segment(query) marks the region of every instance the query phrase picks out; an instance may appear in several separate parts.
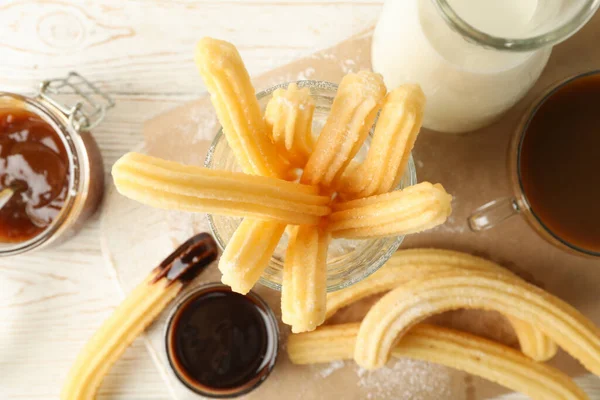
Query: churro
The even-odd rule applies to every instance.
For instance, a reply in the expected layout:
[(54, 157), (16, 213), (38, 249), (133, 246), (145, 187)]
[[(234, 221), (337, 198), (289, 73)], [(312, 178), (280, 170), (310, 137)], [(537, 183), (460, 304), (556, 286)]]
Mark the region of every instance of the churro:
[(330, 238), (330, 234), (316, 226), (309, 226), (303, 225), (296, 228), (291, 237), (285, 258), (282, 287), (282, 321), (292, 326), (292, 332), (296, 333), (314, 330), (318, 326), (324, 322), (326, 310), (326, 283), (327, 273), (326, 269), (327, 253)]
[(473, 308), (499, 311), (504, 314), (513, 316), (536, 327), (579, 361), (590, 371), (597, 375), (600, 375), (600, 340), (597, 327), (577, 310), (563, 301), (532, 285), (513, 277), (491, 272), (455, 270), (412, 280), (410, 284), (401, 286), (388, 293), (371, 308), (362, 322), (357, 340), (355, 351), (355, 359), (363, 368), (375, 368), (383, 366), (387, 360), (394, 344), (398, 340), (415, 324), (432, 315), (461, 308)]
[(248, 293), (259, 279), (266, 267), (286, 228), (286, 224), (278, 222), (245, 218), (235, 231), (219, 260), (218, 268), (222, 273), (221, 282), (230, 286), (232, 291), (243, 294)]
[[(436, 363), (464, 371), (500, 384), (512, 390), (520, 392), (538, 400), (581, 400), (588, 399), (587, 395), (565, 374), (551, 366), (533, 361), (512, 348), (466, 333), (427, 324), (418, 324), (410, 329), (394, 347), (391, 354), (395, 357), (404, 357)], [(360, 323), (323, 326), (312, 332), (291, 335), (288, 340), (287, 349), (290, 360), (296, 364), (326, 363), (341, 360), (352, 359)]]
[[(448, 250), (430, 249), (410, 249), (408, 250), (401, 250), (394, 254), (382, 268), (366, 279), (340, 291), (329, 293), (327, 297), (327, 309), (326, 318), (329, 318), (340, 309), (364, 298), (377, 294), (386, 292), (405, 284), (414, 279), (435, 276), (435, 274), (460, 269), (467, 271), (487, 271), (505, 275), (520, 279), (510, 271), (488, 260), (467, 254)], [(557, 352), (557, 345), (535, 327), (510, 315), (506, 315), (518, 338), (522, 353), (537, 361), (546, 361), (552, 358)]]
[(558, 351), (558, 347), (557, 343), (544, 334), (538, 327), (528, 322), (512, 316), (506, 316), (514, 330), (519, 342), (521, 352), (536, 361), (543, 362), (552, 359)]
[(316, 188), (278, 179), (233, 172), (212, 170), (206, 168), (184, 165), (130, 152), (117, 161), (113, 167), (112, 172), (117, 190), (122, 194), (141, 203), (161, 208), (195, 212), (205, 212), (226, 215), (260, 218), (293, 224), (317, 224), (322, 216), (329, 214), (330, 210), (328, 206), (330, 198), (316, 194)]
[(296, 252), (290, 244), (295, 243), (297, 234), (298, 226), (288, 225), (286, 229), (288, 236), (288, 246), (286, 250), (284, 264), (282, 273), (281, 296), (281, 313), (282, 322), (291, 326), (294, 321), (295, 312), (294, 293), (293, 287), (295, 270), (293, 257), (295, 256)]
[(356, 74), (349, 74), (344, 77), (341, 82), (331, 108), (330, 114), (317, 140), (315, 147), (306, 164), (302, 178), (302, 183), (316, 185), (329, 186), (339, 176), (361, 147), (369, 132), (379, 109), (380, 102), (385, 95), (386, 89), (381, 76), (372, 72), (362, 71)]
[(211, 95), (211, 99), (227, 140), (244, 172), (251, 174), (273, 177), (280, 177), (285, 175), (287, 166), (278, 155), (275, 147), (268, 137), (266, 124), (263, 120), (259, 104), (257, 99), (247, 71), (237, 49), (231, 43), (206, 37), (199, 41), (195, 54), (195, 61), (208, 90)]
[(84, 400), (93, 399), (105, 375), (136, 337), (140, 335), (181, 290), (183, 286), (216, 259), (218, 252), (216, 243), (210, 235), (203, 233), (188, 240), (166, 259), (138, 286), (126, 298), (103, 324), (81, 351), (69, 373), (61, 393), (61, 400)]
[(280, 88), (274, 91), (271, 98), (266, 107), (264, 118), (273, 141), (293, 166), (300, 168), (304, 167), (314, 147), (314, 141), (312, 135), (312, 120), (315, 104), (307, 87), (299, 89), (296, 83), (290, 83), (286, 89)]
[(408, 234), (430, 229), (445, 222), (451, 211), (451, 197), (440, 184), (433, 185), (428, 182), (423, 182), (405, 189), (365, 198), (338, 203), (333, 206), (334, 211), (328, 218), (328, 229), (332, 232), (333, 237), (354, 238), (369, 238)]
[(366, 158), (360, 166), (347, 174), (343, 175), (340, 191), (354, 194), (354, 197), (365, 197), (388, 192), (396, 187), (402, 177), (421, 126), (425, 104), (425, 97), (419, 85), (407, 84), (399, 87), (387, 95), (377, 122), (371, 143)]

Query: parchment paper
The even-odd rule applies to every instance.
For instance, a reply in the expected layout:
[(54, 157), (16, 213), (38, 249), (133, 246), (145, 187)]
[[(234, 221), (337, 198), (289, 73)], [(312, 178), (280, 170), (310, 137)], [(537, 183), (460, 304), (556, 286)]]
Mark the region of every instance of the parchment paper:
[[(509, 139), (525, 109), (548, 85), (571, 75), (600, 67), (600, 15), (596, 15), (584, 29), (566, 42), (556, 47), (541, 78), (527, 97), (511, 110), (496, 124), (466, 136), (458, 136), (422, 131), (414, 152), (419, 181), (441, 182), (454, 197), (453, 215), (445, 225), (432, 231), (408, 237), (401, 248), (426, 246), (455, 249), (483, 256), (499, 262), (526, 279), (568, 301), (600, 325), (600, 301), (597, 292), (600, 287), (600, 261), (568, 254), (540, 239), (521, 217), (516, 217), (492, 230), (477, 234), (468, 230), (466, 218), (475, 208), (493, 199), (511, 195), (506, 163)], [(244, 398), (265, 400), (278, 399), (436, 399), (470, 400), (497, 397), (516, 399), (524, 396), (511, 395), (502, 387), (448, 368), (411, 360), (392, 361), (386, 369), (372, 373), (362, 371), (351, 362), (305, 367), (291, 366), (284, 350), (288, 329), (282, 325), (281, 351), (278, 363), (271, 377), (258, 389)], [(103, 223), (104, 246), (108, 261), (115, 270), (124, 291), (129, 291), (174, 247), (195, 232), (208, 229), (204, 216), (149, 209), (113, 193), (108, 196)], [(210, 102), (204, 95), (196, 101), (170, 111), (147, 122), (145, 126), (145, 151), (153, 155), (185, 163), (202, 165), (207, 148), (218, 127)], [(345, 73), (370, 67), (370, 32), (364, 32), (334, 47), (268, 72), (254, 81), (257, 91), (284, 81), (314, 79), (338, 82)], [(499, 314), (462, 310), (439, 317), (438, 322), (477, 333), (515, 346), (516, 341), (511, 329)], [(168, 309), (147, 333), (148, 344), (176, 399), (197, 399), (182, 387), (169, 370), (164, 349), (164, 319)], [(561, 352), (551, 363), (575, 377), (586, 374), (576, 361)], [(364, 303), (337, 314), (334, 322), (359, 320), (367, 308)], [(256, 290), (279, 313), (279, 293), (258, 286)], [(195, 283), (219, 280), (219, 273), (214, 266)]]

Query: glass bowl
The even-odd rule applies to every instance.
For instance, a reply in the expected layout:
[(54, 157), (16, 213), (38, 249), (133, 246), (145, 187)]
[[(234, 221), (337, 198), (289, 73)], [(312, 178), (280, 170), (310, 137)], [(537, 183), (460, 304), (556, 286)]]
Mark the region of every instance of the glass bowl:
[[(330, 292), (342, 289), (362, 280), (379, 269), (392, 255), (402, 243), (404, 236), (396, 236), (378, 239), (360, 240), (334, 239), (330, 244), (327, 261), (327, 290)], [(304, 80), (296, 82), (299, 87), (308, 87), (316, 104), (313, 120), (313, 134), (317, 135), (323, 126), (329, 114), (334, 97), (337, 91), (337, 85), (328, 82)], [(220, 129), (212, 143), (206, 158), (205, 164), (206, 168), (234, 171), (242, 171), (240, 167), (221, 129)], [(281, 290), (282, 272), (288, 238), (286, 233), (282, 238), (265, 271), (260, 279), (260, 283), (275, 290)], [(221, 248), (225, 248), (242, 219), (233, 217), (209, 214), (208, 219), (212, 233)], [(417, 183), (416, 172), (413, 160), (411, 156), (404, 174), (397, 188), (403, 188)], [(274, 90), (287, 87), (289, 83), (283, 83), (256, 94), (263, 112)], [(371, 139), (370, 135), (354, 159), (361, 161), (366, 155)]]

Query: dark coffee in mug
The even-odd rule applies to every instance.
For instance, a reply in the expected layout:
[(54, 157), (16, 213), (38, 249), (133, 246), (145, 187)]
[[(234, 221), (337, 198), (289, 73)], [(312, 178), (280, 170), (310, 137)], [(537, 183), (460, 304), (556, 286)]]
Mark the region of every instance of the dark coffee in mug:
[(585, 252), (600, 253), (600, 74), (591, 74), (573, 80), (559, 87), (548, 95), (537, 107), (526, 126), (521, 140), (518, 163), (520, 184), (534, 215), (559, 241)]

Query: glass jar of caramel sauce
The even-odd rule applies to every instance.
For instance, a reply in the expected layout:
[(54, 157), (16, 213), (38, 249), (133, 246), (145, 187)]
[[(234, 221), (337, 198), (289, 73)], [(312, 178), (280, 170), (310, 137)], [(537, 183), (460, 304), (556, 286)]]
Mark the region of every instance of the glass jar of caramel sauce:
[[(70, 73), (66, 78), (43, 81), (35, 98), (0, 91), (0, 256), (10, 256), (61, 243), (77, 232), (85, 220), (96, 211), (101, 201), (104, 188), (104, 169), (99, 149), (90, 131), (99, 124), (108, 109), (114, 106), (114, 102), (96, 87), (76, 73)], [(57, 99), (71, 99), (70, 105)]]

